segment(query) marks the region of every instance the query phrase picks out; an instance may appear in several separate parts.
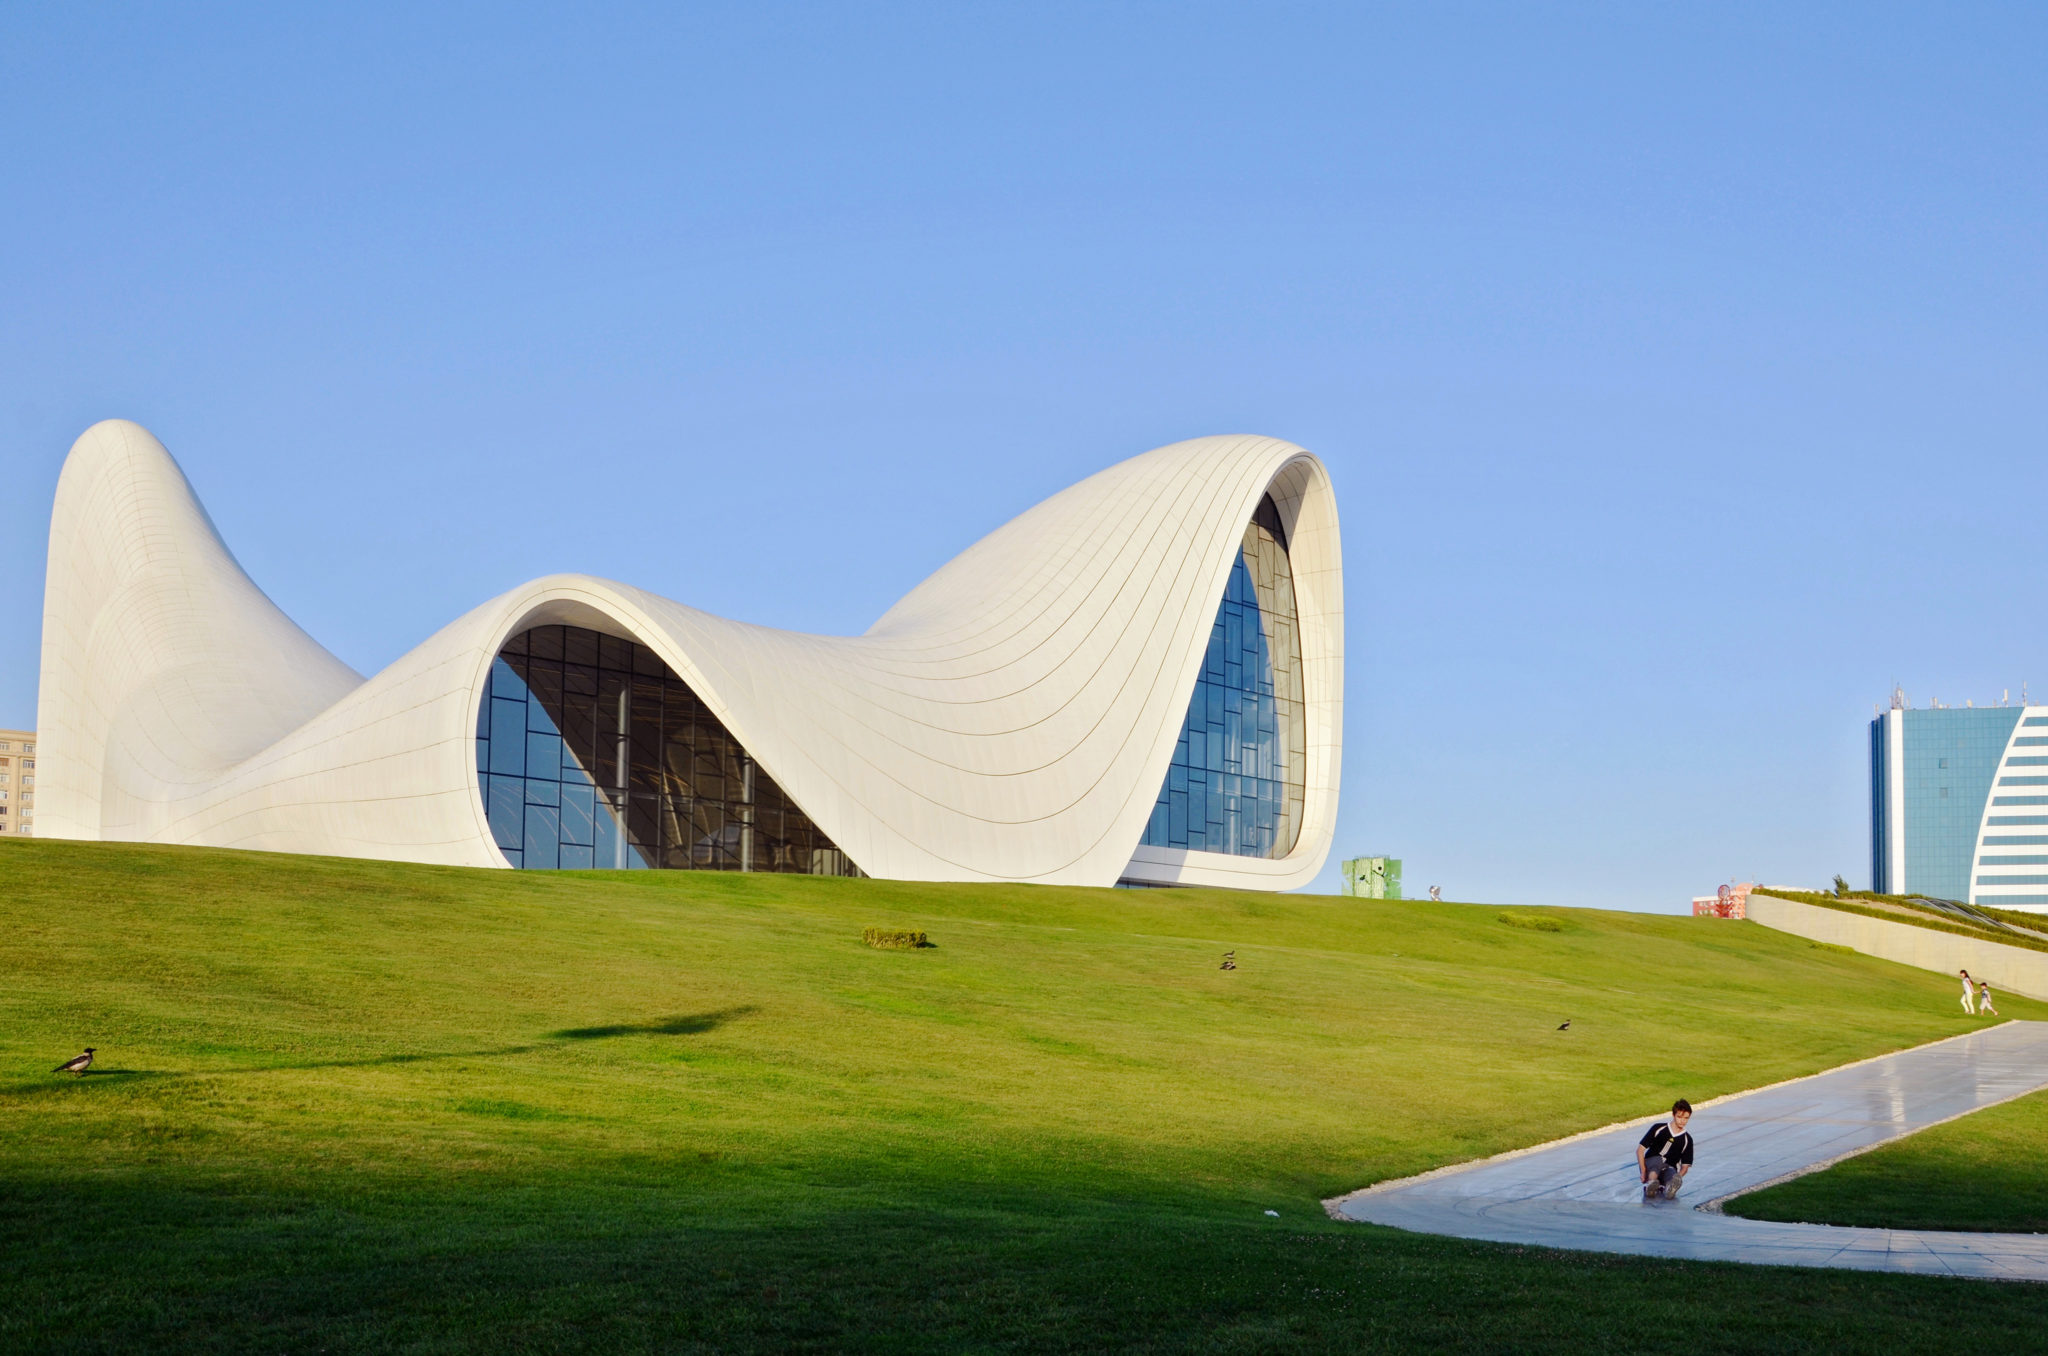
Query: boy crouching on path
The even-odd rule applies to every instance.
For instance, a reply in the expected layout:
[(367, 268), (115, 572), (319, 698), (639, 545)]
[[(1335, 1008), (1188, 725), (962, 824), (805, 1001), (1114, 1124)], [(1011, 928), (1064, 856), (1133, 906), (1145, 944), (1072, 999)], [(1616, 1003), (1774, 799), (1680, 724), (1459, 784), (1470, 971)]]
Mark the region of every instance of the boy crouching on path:
[(1692, 1112), (1689, 1102), (1681, 1098), (1673, 1103), (1669, 1123), (1661, 1122), (1651, 1127), (1638, 1143), (1637, 1154), (1639, 1176), (1644, 1186), (1644, 1200), (1676, 1197), (1680, 1183), (1692, 1164), (1694, 1157), (1692, 1136), (1685, 1130)]

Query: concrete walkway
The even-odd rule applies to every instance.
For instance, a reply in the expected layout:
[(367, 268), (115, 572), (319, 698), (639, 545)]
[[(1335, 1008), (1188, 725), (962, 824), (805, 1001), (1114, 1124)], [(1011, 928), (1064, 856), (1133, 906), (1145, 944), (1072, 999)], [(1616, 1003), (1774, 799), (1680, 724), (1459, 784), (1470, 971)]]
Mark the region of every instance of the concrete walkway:
[(1692, 1259), (2048, 1281), (2048, 1234), (2005, 1234), (1848, 1228), (1745, 1220), (1718, 1213), (1718, 1202), (1762, 1185), (1807, 1172), (1937, 1123), (2048, 1086), (2048, 1022), (2014, 1022), (1697, 1106), (1692, 1122), (1697, 1161), (1677, 1202), (1644, 1203), (1635, 1168), (1635, 1141), (1659, 1115), (1463, 1166), (1378, 1185), (1325, 1203), (1333, 1216), (1423, 1232), (1538, 1246)]

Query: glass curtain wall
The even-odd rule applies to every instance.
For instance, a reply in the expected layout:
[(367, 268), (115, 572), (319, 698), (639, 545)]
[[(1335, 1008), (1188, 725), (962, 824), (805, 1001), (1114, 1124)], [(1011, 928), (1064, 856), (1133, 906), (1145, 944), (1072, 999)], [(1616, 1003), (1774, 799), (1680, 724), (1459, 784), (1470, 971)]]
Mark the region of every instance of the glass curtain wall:
[(1969, 901), (1977, 834), (2006, 744), (2022, 715), (2021, 707), (1908, 710), (1903, 715), (1905, 880), (1893, 888), (1950, 900)]
[(495, 842), (513, 866), (528, 868), (661, 868), (774, 872), (853, 876), (863, 874), (754, 761), (747, 751), (654, 652), (636, 643), (583, 628), (553, 625), (533, 628), (511, 638), (494, 661), (476, 735), (479, 784)]
[(1172, 761), (1142, 842), (1149, 845), (1270, 858), (1286, 856), (1296, 844), (1303, 815), (1306, 758), (1305, 711), (1298, 619), (1285, 533), (1276, 505), (1266, 495), (1248, 525), (1221, 602)]

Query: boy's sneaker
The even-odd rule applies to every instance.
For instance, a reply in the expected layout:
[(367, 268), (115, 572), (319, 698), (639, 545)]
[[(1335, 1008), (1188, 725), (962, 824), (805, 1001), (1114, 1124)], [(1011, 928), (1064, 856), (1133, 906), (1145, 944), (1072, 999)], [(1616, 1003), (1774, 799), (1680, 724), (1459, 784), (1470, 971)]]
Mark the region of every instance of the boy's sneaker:
[(1643, 1191), (1643, 1199), (1646, 1201), (1658, 1199), (1661, 1193), (1660, 1185), (1653, 1180), (1644, 1184)]

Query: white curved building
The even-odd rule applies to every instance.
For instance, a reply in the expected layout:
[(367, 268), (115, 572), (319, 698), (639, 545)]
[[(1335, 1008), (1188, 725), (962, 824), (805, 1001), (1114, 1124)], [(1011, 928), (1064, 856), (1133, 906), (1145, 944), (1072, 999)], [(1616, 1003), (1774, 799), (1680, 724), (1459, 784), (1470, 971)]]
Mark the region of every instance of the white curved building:
[(139, 425), (108, 420), (78, 439), (60, 477), (52, 518), (40, 687), (40, 836), (195, 844), (487, 867), (670, 867), (859, 874), (901, 879), (1217, 885), (1275, 890), (1305, 885), (1324, 863), (1335, 819), (1342, 732), (1342, 584), (1337, 513), (1327, 473), (1310, 453), (1274, 438), (1217, 436), (1170, 445), (1111, 467), (1042, 503), (961, 553), (858, 637), (809, 636), (729, 621), (629, 586), (577, 574), (544, 577), (473, 608), (372, 678), (358, 675), (302, 631), (242, 572), (171, 456)]

